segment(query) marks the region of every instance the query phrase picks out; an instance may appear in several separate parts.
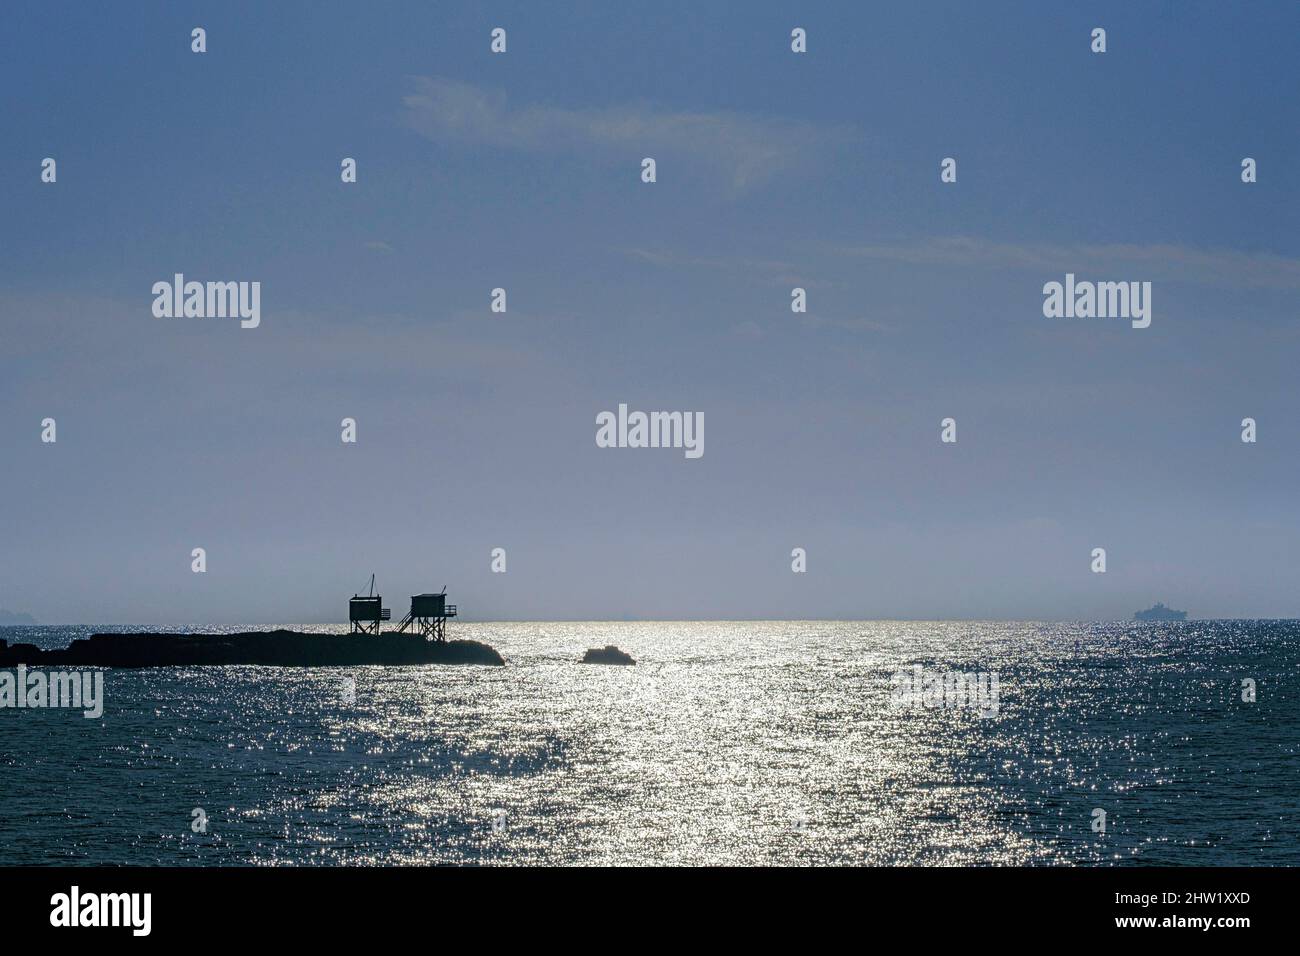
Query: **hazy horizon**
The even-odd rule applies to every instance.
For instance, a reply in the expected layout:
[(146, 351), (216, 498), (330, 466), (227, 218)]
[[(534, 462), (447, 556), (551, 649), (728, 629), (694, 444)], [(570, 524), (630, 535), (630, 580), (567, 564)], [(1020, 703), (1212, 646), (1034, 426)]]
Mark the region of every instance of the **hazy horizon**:
[[(448, 627), (453, 632), (458, 623), (481, 624), (506, 623), (568, 624), (633, 623), (884, 623), (943, 623), (1098, 624), (1153, 623), (1134, 621), (1130, 614), (1127, 618), (1100, 619), (990, 618), (699, 618), (690, 619), (635, 617), (596, 619), (534, 618), (494, 618), (458, 617), (449, 622)], [(349, 626), (346, 620), (301, 618), (296, 620), (164, 621), (36, 621), (31, 625), (17, 625), (0, 622), (0, 626), (77, 627), (122, 627), (137, 626), (153, 628), (171, 626), (200, 627), (280, 627), (292, 625), (315, 627), (336, 625), (341, 628)], [(1225, 621), (1292, 621), (1300, 618), (1192, 617), (1190, 613), (1185, 623)], [(395, 626), (384, 625), (383, 633), (395, 631)]]
[[(1300, 618), (1300, 424), (1297, 379), (1300, 187), (1287, 164), (1300, 150), (1292, 87), (1300, 5), (1152, 5), (920, 4), (899, 8), (798, 9), (764, 1), (736, 11), (673, 1), (634, 11), (600, 4), (341, 8), (236, 2), (213, 9), (155, 3), (84, 9), (22, 5), (9, 12), (4, 104), (0, 295), (0, 607), (50, 622), (344, 622), (347, 600), (372, 574), (398, 617), (410, 595), (446, 587), (468, 620), (864, 620), (1121, 621), (1159, 601), (1202, 619)], [(178, 274), (199, 282), (260, 282), (260, 324), (243, 329), (238, 318), (155, 317), (153, 286)], [(1149, 328), (1118, 319), (1045, 317), (1044, 286), (1067, 279), (1151, 283)], [(597, 447), (597, 416), (620, 407), (702, 414), (704, 449)], [(490, 52), (490, 30), (508, 29), (508, 53)], [(808, 52), (791, 52), (791, 28), (807, 29)], [(1258, 161), (1258, 182), (1242, 183), (1242, 158)], [(1107, 52), (1089, 50), (1094, 27), (1107, 29)], [(490, 311), (493, 289), (508, 291), (507, 312)], [(643, 157), (657, 160), (657, 181), (641, 182)], [(957, 443), (940, 442), (944, 419), (956, 419)], [(191, 29), (202, 26), (208, 50), (191, 52)], [(340, 180), (343, 159), (357, 160), (356, 183)], [(57, 181), (42, 182), (43, 158), (57, 159)], [(792, 289), (806, 290), (807, 312), (792, 313)], [(357, 442), (341, 442), (342, 420), (355, 419)], [(1258, 422), (1257, 442), (1240, 440), (1246, 417)], [(1106, 549), (1106, 573), (1092, 573), (1093, 549)], [(946, 157), (958, 161), (955, 183), (939, 178)], [(792, 572), (792, 549), (806, 551), (806, 573)]]

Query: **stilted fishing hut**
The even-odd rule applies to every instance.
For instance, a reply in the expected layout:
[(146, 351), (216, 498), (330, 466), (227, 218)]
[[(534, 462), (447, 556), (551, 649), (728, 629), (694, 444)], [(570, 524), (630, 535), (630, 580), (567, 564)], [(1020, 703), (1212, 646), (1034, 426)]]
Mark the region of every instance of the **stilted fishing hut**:
[(407, 616), (398, 625), (397, 632), (417, 632), (427, 639), (441, 642), (446, 640), (446, 623), (449, 618), (457, 616), (457, 606), (446, 602), (446, 586), (443, 591), (437, 594), (429, 593), (411, 596), (411, 608)]
[(350, 633), (380, 634), (381, 622), (391, 620), (391, 609), (382, 607), (382, 598), (374, 593), (375, 578), (372, 574), (368, 596), (360, 596), (356, 594), (349, 600), (349, 609)]

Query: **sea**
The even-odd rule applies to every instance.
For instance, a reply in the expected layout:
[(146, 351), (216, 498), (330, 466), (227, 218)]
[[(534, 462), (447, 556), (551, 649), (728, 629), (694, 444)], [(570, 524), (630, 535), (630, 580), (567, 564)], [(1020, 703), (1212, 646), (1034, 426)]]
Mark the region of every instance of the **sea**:
[[(1300, 621), (1118, 623), (745, 621), (709, 622), (452, 623), (452, 637), (489, 642), (508, 660), (505, 667), (451, 666), (324, 668), (208, 667), (105, 671), (102, 717), (67, 709), (0, 708), (0, 864), (303, 865), (467, 864), (472, 865), (1300, 865)], [(0, 639), (54, 648), (108, 627), (0, 627)], [(635, 667), (581, 664), (584, 650), (614, 644), (633, 655)], [(343, 628), (299, 626), (294, 629), (333, 633)], [(264, 627), (157, 629), (236, 631)]]

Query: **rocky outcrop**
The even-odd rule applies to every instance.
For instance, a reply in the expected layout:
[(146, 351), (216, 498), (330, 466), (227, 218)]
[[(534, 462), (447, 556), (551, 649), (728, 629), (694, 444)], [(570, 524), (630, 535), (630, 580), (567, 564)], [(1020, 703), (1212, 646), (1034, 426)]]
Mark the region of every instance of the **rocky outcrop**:
[(0, 640), (0, 667), (9, 667), (21, 663), (30, 666), (87, 666), (125, 668), (214, 665), (318, 666), (456, 664), (503, 666), (505, 661), (494, 648), (480, 642), (459, 640), (438, 643), (408, 634), (352, 635), (308, 634), (283, 630), (222, 635), (208, 634), (96, 634), (86, 639), (74, 640), (67, 649), (43, 650), (31, 644), (8, 645)]
[(603, 648), (594, 648), (587, 651), (580, 663), (598, 664), (635, 665), (636, 661), (628, 654), (613, 645), (608, 645)]

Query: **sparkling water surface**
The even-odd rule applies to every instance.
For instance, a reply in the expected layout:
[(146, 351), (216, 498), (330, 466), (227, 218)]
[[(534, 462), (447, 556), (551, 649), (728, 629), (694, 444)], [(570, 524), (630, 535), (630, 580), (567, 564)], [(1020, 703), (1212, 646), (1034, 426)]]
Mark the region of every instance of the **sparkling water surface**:
[[(505, 668), (462, 666), (323, 668), (209, 667), (106, 671), (104, 717), (86, 720), (78, 710), (0, 709), (0, 864), (905, 864), (1300, 865), (1300, 621), (1145, 624), (837, 622), (454, 623), (453, 636), (492, 643), (509, 661)], [(986, 720), (966, 709), (900, 708), (891, 704), (891, 676), (916, 663), (931, 671), (992, 672), (999, 677), (999, 712)], [(142, 628), (5, 627), (0, 638), (56, 648), (95, 631)], [(636, 667), (580, 665), (584, 649), (613, 643), (637, 658)], [(206, 811), (207, 833), (191, 831), (192, 811)], [(1096, 807), (1108, 814), (1105, 834), (1091, 830)], [(1244, 678), (1256, 681), (1256, 701), (1242, 701)]]

